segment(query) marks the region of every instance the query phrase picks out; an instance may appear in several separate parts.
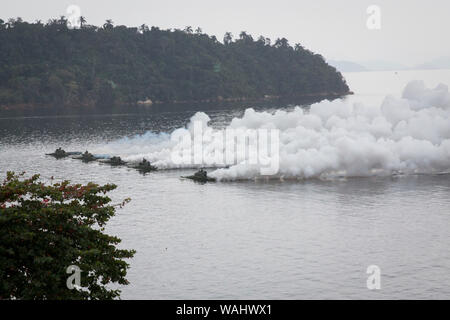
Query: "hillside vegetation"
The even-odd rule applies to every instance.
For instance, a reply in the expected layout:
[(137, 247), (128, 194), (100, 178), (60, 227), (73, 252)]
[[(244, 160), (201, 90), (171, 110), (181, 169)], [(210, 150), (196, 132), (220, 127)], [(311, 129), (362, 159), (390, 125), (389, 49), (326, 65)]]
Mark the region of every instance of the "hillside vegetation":
[(256, 40), (250, 35), (243, 31), (235, 41), (230, 33), (226, 33), (222, 42), (198, 29), (194, 31), (189, 26), (184, 30), (164, 30), (144, 25), (138, 28), (116, 26), (109, 20), (101, 27), (87, 25), (83, 18), (81, 28), (69, 29), (66, 18), (62, 17), (45, 23), (28, 23), (19, 18), (0, 22), (0, 107), (9, 109), (30, 106), (50, 106), (56, 108), (106, 107), (117, 105), (133, 105), (140, 101), (148, 104), (162, 102), (204, 101), (258, 99), (277, 97), (319, 95), (341, 95), (349, 93), (349, 89), (340, 73), (326, 63), (322, 56), (305, 49), (299, 43), (292, 47), (285, 38), (274, 41), (261, 37)]

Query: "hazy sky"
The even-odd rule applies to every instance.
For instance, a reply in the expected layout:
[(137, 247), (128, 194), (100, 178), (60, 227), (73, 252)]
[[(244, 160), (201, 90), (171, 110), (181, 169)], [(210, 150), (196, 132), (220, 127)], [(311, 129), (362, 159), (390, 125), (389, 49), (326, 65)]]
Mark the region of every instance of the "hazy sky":
[[(293, 44), (299, 41), (306, 47), (331, 59), (336, 59), (357, 61), (376, 60), (394, 61), (409, 65), (417, 64), (443, 56), (450, 56), (450, 17), (450, 0), (375, 0), (371, 1), (361, 0), (282, 0), (258, 1), (230, 0), (224, 1), (202, 0), (181, 1), (131, 0), (121, 1), (67, 0), (46, 0), (34, 1), (16, 0), (12, 1), (2, 0), (0, 15), (2, 19), (19, 16), (28, 21), (39, 19), (46, 21), (50, 18), (66, 14), (67, 7), (72, 4), (79, 6), (88, 23), (98, 25), (110, 18), (116, 23), (135, 27), (144, 23), (165, 28), (183, 28), (188, 25), (202, 28), (204, 32), (216, 35), (220, 41), (227, 30), (237, 36), (243, 29), (255, 37), (262, 35), (272, 38), (285, 37)], [(365, 24), (369, 16), (366, 11), (369, 5), (378, 5), (381, 10), (381, 30), (369, 30)]]

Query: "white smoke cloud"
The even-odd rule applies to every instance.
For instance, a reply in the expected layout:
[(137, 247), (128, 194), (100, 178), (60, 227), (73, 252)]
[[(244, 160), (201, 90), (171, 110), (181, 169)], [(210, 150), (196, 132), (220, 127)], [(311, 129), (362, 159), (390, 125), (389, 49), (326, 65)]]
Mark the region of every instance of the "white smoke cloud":
[[(324, 101), (312, 105), (308, 111), (298, 107), (291, 111), (257, 112), (252, 109), (247, 109), (241, 118), (234, 118), (228, 127), (234, 129), (276, 129), (280, 130), (279, 173), (271, 178), (299, 179), (310, 178), (329, 178), (337, 176), (361, 176), (445, 172), (450, 171), (450, 94), (447, 86), (442, 84), (433, 89), (426, 88), (422, 81), (412, 81), (405, 87), (401, 99), (388, 95), (380, 106), (367, 106), (359, 103), (351, 104), (342, 100)], [(100, 151), (104, 153), (119, 154), (129, 161), (139, 160), (145, 157), (160, 168), (179, 168), (171, 160), (171, 151), (174, 145), (168, 134), (157, 135), (149, 133), (148, 134), (130, 139), (122, 139), (104, 146)], [(244, 164), (241, 160), (230, 167), (215, 170), (209, 174), (219, 180), (254, 179), (261, 177), (258, 166)], [(186, 129), (192, 132), (192, 122), (201, 120), (205, 130), (219, 130), (208, 127), (209, 118), (204, 112), (198, 112), (192, 118)], [(205, 142), (204, 150), (214, 150)]]

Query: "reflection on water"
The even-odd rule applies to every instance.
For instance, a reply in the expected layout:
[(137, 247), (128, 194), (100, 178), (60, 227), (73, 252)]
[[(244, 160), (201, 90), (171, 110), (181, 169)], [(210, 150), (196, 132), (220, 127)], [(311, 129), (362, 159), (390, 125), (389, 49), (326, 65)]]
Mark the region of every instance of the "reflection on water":
[[(175, 112), (145, 115), (16, 119), (0, 120), (0, 176), (4, 176), (6, 170), (38, 172), (45, 178), (69, 179), (78, 182), (116, 183), (119, 187), (111, 195), (116, 200), (131, 197), (132, 201), (112, 219), (107, 231), (123, 239), (122, 247), (137, 249), (137, 254), (132, 260), (128, 278), (132, 283), (123, 289), (123, 298), (249, 298), (288, 298), (449, 298), (450, 294), (450, 175), (427, 175), (327, 180), (238, 182), (199, 184), (179, 179), (192, 171), (186, 170), (164, 171), (141, 175), (136, 170), (93, 163), (86, 164), (72, 159), (57, 160), (43, 155), (61, 145), (68, 150), (84, 150), (121, 137), (144, 133), (148, 130), (166, 132), (185, 124), (193, 112)], [(381, 291), (369, 291), (366, 287), (366, 268), (373, 263), (381, 268)], [(222, 126), (243, 111), (208, 111), (216, 126)]]

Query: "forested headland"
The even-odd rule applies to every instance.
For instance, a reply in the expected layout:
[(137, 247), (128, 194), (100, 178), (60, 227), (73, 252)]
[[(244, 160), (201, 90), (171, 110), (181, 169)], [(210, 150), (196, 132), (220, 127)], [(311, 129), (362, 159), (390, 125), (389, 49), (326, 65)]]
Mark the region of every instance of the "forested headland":
[(19, 18), (6, 21), (0, 20), (0, 110), (25, 109), (44, 107), (58, 109), (70, 109), (111, 108), (118, 105), (125, 106), (148, 105), (166, 102), (203, 102), (269, 99), (277, 97), (338, 96), (348, 94), (349, 89), (341, 74), (325, 62), (322, 56), (306, 49), (300, 44), (290, 45), (287, 39), (283, 38), (272, 41), (262, 36), (256, 39), (244, 31), (235, 37), (227, 32), (221, 41), (202, 32), (201, 28), (192, 28), (165, 30), (145, 25), (138, 27), (115, 26), (109, 19), (100, 27), (87, 24), (84, 18), (80, 17), (81, 27), (69, 28), (65, 17), (43, 23), (39, 21), (28, 23)]

